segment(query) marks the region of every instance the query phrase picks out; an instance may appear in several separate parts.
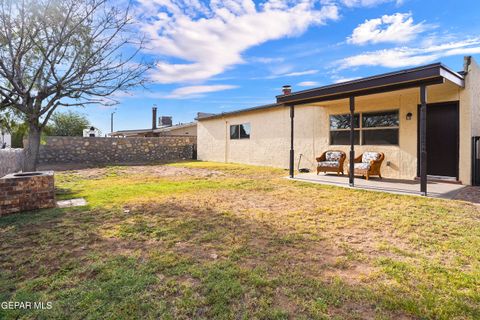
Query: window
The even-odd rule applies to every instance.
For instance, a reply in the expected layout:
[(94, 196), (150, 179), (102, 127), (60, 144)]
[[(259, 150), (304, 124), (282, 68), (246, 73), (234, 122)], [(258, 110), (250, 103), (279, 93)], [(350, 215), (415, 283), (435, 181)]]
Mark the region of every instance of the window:
[(398, 145), (399, 141), (399, 114), (397, 109), (395, 111), (367, 113), (362, 113), (362, 145)]
[[(355, 129), (354, 140), (354, 144), (371, 145), (398, 145), (399, 141), (399, 113), (397, 109), (392, 111), (380, 112), (372, 112), (359, 114), (355, 114), (354, 123), (354, 131)], [(330, 116), (330, 144), (335, 145), (350, 145), (350, 114), (344, 115), (334, 115)]]
[[(330, 144), (335, 145), (350, 145), (350, 114), (344, 115), (330, 115)], [(360, 140), (360, 133), (359, 129), (360, 125), (360, 115), (355, 113), (354, 118), (354, 126), (355, 130), (354, 137), (355, 144), (359, 144)]]
[(232, 125), (230, 127), (230, 139), (249, 139), (250, 137), (250, 124), (248, 123), (244, 123), (246, 124)]
[[(350, 145), (350, 130), (344, 130), (342, 131), (331, 131), (330, 134), (330, 144), (335, 145)], [(359, 130), (355, 130), (354, 135), (354, 144), (358, 145), (360, 140)]]

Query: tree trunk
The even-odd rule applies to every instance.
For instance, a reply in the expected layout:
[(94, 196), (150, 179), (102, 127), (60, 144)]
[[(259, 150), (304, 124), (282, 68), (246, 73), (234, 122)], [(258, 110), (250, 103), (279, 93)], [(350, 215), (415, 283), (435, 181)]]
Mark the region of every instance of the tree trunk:
[(39, 151), (41, 132), (40, 128), (36, 124), (30, 123), (29, 126), (27, 145), (25, 148), (25, 155), (24, 162), (23, 171), (26, 172), (36, 171), (36, 168)]

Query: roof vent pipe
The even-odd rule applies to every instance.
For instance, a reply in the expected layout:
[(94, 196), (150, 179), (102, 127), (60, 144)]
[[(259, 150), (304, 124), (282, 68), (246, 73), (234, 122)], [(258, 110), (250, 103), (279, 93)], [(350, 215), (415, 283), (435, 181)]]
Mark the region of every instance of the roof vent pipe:
[(284, 85), (282, 88), (283, 95), (290, 95), (291, 93), (291, 86), (289, 85)]
[(152, 130), (158, 129), (157, 128), (157, 108), (155, 104), (154, 107), (152, 109)]

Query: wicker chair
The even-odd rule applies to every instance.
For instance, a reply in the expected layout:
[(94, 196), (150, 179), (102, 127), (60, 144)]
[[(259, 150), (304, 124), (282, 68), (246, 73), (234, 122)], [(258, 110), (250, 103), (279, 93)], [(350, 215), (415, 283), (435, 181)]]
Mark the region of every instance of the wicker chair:
[(355, 158), (354, 163), (354, 175), (361, 175), (366, 177), (366, 180), (368, 180), (370, 176), (377, 175), (380, 179), (382, 178), (381, 173), (381, 165), (385, 157), (384, 153), (378, 152), (366, 152)]
[(335, 172), (338, 176), (341, 172), (344, 176), (344, 162), (346, 158), (345, 152), (336, 150), (330, 150), (324, 152), (321, 156), (316, 158), (317, 164), (317, 176), (321, 172)]

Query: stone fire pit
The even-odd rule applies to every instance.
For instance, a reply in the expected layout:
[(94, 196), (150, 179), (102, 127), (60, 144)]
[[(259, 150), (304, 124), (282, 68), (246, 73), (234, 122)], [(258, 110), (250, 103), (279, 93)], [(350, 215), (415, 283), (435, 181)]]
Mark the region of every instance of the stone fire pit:
[(56, 206), (54, 184), (54, 175), (53, 171), (41, 171), (37, 172), (27, 172), (10, 174), (0, 178), (0, 216), (23, 211), (48, 208), (52, 208)]

